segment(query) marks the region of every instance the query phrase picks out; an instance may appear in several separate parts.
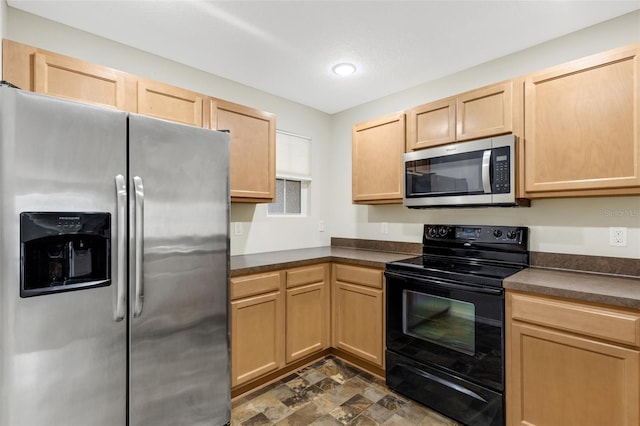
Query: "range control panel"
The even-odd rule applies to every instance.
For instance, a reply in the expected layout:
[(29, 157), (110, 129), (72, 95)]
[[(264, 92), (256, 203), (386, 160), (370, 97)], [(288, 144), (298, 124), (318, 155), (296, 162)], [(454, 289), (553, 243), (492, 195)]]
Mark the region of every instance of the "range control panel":
[(528, 228), (524, 227), (498, 226), (483, 226), (449, 225), (425, 225), (424, 230), (424, 240), (425, 244), (431, 241), (444, 241), (464, 243), (494, 243), (523, 244), (527, 244)]

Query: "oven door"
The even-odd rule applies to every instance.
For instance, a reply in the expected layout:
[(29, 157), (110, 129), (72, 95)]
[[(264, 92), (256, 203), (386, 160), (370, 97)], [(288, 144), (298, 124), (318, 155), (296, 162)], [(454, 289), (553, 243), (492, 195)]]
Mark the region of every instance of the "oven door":
[(500, 392), (504, 391), (503, 367), (504, 363), (503, 338), (504, 301), (502, 288), (486, 288), (387, 270), (385, 274), (387, 280), (386, 331), (386, 349), (411, 359)]

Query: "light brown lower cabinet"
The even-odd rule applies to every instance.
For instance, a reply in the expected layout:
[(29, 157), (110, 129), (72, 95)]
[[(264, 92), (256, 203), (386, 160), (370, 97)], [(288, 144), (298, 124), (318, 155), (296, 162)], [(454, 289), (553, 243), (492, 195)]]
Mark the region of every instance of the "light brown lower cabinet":
[(384, 300), (382, 269), (327, 263), (320, 263), (301, 267), (231, 278), (230, 287), (231, 309), (231, 373), (232, 392), (244, 392), (304, 363), (330, 351), (331, 346), (342, 351), (343, 356), (353, 356), (353, 362), (363, 362), (362, 367), (378, 372), (384, 369)]
[(360, 267), (347, 265), (335, 264), (333, 268), (333, 339), (332, 343), (333, 347), (340, 349), (382, 368), (384, 367), (384, 310), (383, 271), (379, 269)]
[(329, 277), (330, 273), (329, 264), (322, 264), (309, 267), (298, 268), (286, 271), (286, 362), (289, 363), (300, 359), (329, 347), (330, 337)]
[(327, 349), (330, 344), (330, 265), (325, 263), (320, 264), (232, 278), (230, 291), (231, 301), (231, 360), (232, 388), (247, 384), (279, 370), (290, 364)]
[(590, 426), (613, 425), (637, 426), (640, 421), (640, 312), (637, 311), (507, 291), (507, 425), (538, 426), (558, 426), (571, 425)]
[(244, 384), (271, 372), (276, 371), (284, 365), (284, 337), (285, 333), (284, 312), (284, 294), (280, 272), (259, 274), (231, 279), (231, 383), (232, 387)]

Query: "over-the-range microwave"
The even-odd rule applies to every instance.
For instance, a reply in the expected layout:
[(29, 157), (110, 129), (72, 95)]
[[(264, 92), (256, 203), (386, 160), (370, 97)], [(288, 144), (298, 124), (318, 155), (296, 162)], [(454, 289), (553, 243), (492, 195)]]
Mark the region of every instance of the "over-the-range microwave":
[(446, 207), (513, 206), (529, 206), (529, 200), (516, 198), (516, 137), (511, 134), (495, 137), (457, 143), (425, 149), (404, 154), (404, 168), (405, 180), (403, 204), (410, 208)]

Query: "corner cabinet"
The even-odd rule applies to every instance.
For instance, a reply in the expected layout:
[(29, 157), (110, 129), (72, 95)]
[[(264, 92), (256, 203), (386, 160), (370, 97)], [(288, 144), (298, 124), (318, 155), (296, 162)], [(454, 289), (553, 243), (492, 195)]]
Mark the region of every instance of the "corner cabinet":
[(574, 424), (584, 426), (617, 425), (632, 426), (640, 424), (640, 311), (633, 310), (511, 291), (507, 291), (506, 302), (507, 334), (506, 345), (507, 359), (506, 366), (507, 411), (508, 425), (537, 426)]
[(379, 368), (384, 368), (384, 310), (383, 271), (378, 269), (338, 264), (333, 264), (333, 347), (344, 351)]
[(640, 44), (635, 44), (538, 72), (527, 77), (525, 81), (525, 158), (526, 188), (529, 198), (593, 195), (620, 195), (640, 193)]
[(519, 87), (519, 81), (510, 80), (481, 88), (452, 97), (425, 104), (411, 109), (407, 111), (407, 135), (406, 152), (417, 150), (454, 142), (485, 137), (514, 132), (518, 128), (521, 117), (521, 97), (514, 93), (514, 86)]
[(352, 202), (358, 204), (397, 204), (402, 203), (403, 193), (403, 159), (405, 143), (405, 113), (395, 113), (380, 118), (355, 125), (352, 129)]
[(261, 111), (241, 105), (217, 99), (210, 99), (210, 125), (212, 129), (223, 130), (229, 130), (231, 136), (230, 171), (231, 202), (273, 202), (275, 195), (275, 151), (276, 115)]

